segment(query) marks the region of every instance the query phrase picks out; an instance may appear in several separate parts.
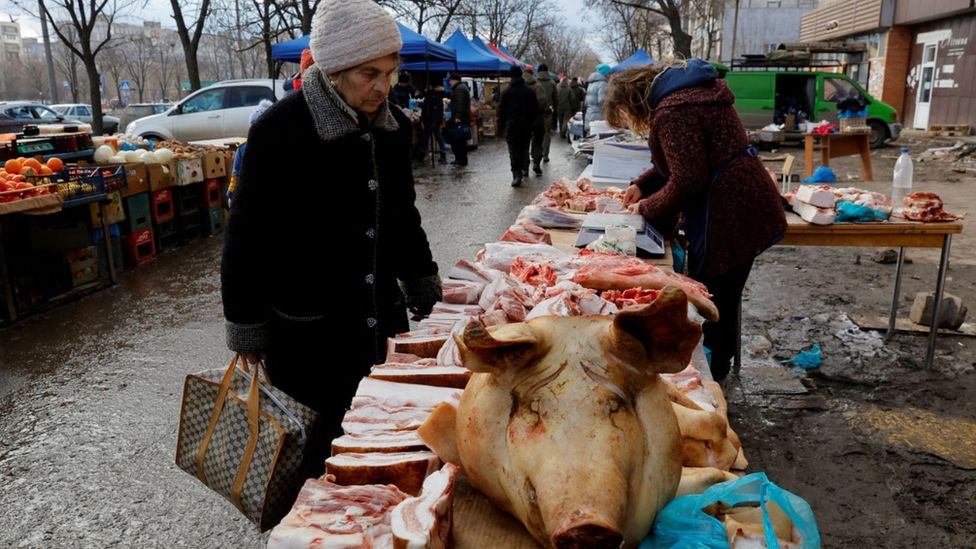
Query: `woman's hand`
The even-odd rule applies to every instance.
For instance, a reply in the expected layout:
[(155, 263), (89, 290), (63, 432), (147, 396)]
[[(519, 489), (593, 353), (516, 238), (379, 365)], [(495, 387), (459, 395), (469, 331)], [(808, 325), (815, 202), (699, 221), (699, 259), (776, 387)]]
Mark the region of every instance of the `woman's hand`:
[(640, 201), (642, 197), (642, 193), (640, 189), (637, 185), (631, 184), (626, 190), (624, 194), (624, 205), (629, 207), (635, 204)]

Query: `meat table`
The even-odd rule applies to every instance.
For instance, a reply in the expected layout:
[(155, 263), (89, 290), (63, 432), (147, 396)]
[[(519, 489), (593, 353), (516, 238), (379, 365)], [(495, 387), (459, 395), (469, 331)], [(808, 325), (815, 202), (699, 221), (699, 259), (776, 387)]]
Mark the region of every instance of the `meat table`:
[[(843, 223), (821, 226), (809, 224), (793, 213), (787, 213), (788, 226), (785, 237), (777, 245), (848, 247), (895, 247), (899, 249), (892, 302), (889, 314), (889, 324), (886, 338), (893, 337), (897, 316), (905, 248), (941, 248), (941, 256), (936, 283), (933, 319), (939, 318), (941, 304), (948, 265), (952, 235), (962, 233), (963, 225), (959, 222), (921, 223), (906, 221), (894, 221), (874, 223)], [(927, 368), (931, 368), (934, 357), (935, 347), (938, 331), (936, 322), (930, 331), (925, 362)], [(735, 371), (739, 371), (740, 359), (736, 356)]]

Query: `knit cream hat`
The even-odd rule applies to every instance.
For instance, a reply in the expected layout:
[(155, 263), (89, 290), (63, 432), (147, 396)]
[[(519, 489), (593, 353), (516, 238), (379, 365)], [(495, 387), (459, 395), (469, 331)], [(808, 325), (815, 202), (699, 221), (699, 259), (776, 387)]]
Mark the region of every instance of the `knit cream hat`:
[(373, 0), (323, 0), (316, 10), (313, 20), (310, 38), (310, 48), (315, 62), (326, 76), (355, 66), (399, 52), (402, 46), (402, 42), (399, 30), (392, 16)]

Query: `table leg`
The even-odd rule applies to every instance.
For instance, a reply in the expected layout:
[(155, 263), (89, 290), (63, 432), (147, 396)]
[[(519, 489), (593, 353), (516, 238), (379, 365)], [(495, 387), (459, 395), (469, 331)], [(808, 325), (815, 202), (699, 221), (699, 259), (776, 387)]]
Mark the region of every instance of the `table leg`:
[(936, 287), (934, 298), (933, 309), (932, 327), (930, 331), (925, 366), (930, 370), (933, 366), (934, 356), (940, 321), (941, 305), (948, 266), (949, 255), (951, 243), (951, 235), (946, 234), (944, 238)]
[(873, 177), (872, 162), (870, 148), (870, 134), (865, 134), (861, 143), (861, 151), (862, 175), (865, 181), (873, 181)]
[(0, 283), (3, 287), (4, 297), (7, 308), (8, 320), (13, 323), (17, 318), (17, 313), (13, 288), (6, 262), (5, 249), (3, 243), (3, 237), (2, 232), (3, 222), (0, 220)]
[(737, 317), (736, 340), (735, 353), (733, 359), (733, 372), (735, 377), (738, 377), (741, 369), (742, 323), (742, 300), (740, 296)]
[(810, 178), (812, 175), (814, 170), (813, 165), (813, 156), (814, 139), (812, 135), (806, 135), (805, 138), (804, 157), (805, 163), (805, 177)]
[(825, 136), (822, 138), (821, 159), (821, 165), (828, 168), (831, 156), (831, 144), (832, 140), (829, 136)]
[(104, 238), (104, 244), (105, 248), (110, 281), (113, 285), (118, 282), (118, 274), (115, 269), (114, 262), (111, 236), (110, 231), (110, 226), (108, 223), (104, 204), (100, 202), (99, 204), (99, 208)]
[(888, 330), (885, 337), (886, 341), (891, 339), (895, 332), (898, 309), (900, 298), (900, 290), (901, 286), (904, 260), (904, 248), (899, 248), (896, 270), (896, 276), (894, 290), (890, 312)]

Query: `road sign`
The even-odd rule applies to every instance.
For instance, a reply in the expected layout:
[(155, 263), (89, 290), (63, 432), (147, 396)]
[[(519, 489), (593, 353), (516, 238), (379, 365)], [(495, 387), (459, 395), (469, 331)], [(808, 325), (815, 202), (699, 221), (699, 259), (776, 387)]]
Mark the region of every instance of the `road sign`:
[(128, 80), (121, 80), (119, 86), (120, 91), (131, 91), (132, 89), (132, 85), (130, 81)]

